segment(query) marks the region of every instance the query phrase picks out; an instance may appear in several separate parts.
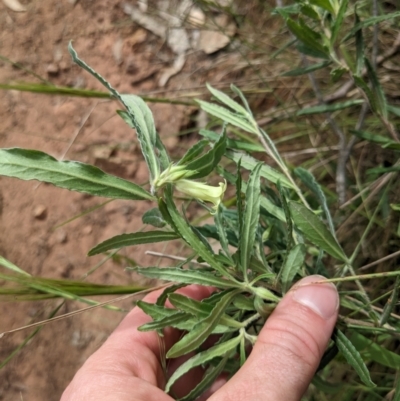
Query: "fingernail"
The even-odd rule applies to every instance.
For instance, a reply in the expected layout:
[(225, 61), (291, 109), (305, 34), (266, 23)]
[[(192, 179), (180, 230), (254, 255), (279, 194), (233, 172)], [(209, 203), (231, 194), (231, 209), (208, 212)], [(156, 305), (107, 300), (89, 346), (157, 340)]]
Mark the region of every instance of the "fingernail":
[(311, 284), (319, 281), (323, 281), (325, 277), (318, 275), (312, 275), (314, 276), (309, 276), (299, 281), (291, 290), (293, 299), (297, 302), (309, 308), (326, 320), (330, 319), (337, 311), (339, 307), (339, 297), (336, 288), (332, 283), (316, 284)]

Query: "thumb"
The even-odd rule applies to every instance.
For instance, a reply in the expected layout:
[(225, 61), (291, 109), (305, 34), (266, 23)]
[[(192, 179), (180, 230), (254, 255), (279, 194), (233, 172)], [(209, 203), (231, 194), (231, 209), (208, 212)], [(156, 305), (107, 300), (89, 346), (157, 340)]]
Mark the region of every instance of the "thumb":
[(216, 392), (209, 400), (217, 401), (228, 400), (251, 400), (296, 401), (300, 400), (312, 379), (330, 339), (337, 318), (339, 303), (338, 294), (334, 285), (329, 283), (321, 284), (312, 284), (325, 278), (317, 275), (307, 277), (298, 282), (284, 297), (267, 321), (260, 333), (251, 354), (244, 365), (233, 377), (230, 381)]

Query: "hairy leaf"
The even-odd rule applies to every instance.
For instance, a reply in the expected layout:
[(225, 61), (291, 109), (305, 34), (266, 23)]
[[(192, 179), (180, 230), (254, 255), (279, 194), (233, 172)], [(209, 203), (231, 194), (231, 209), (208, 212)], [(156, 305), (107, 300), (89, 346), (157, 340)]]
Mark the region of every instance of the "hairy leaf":
[(295, 224), (312, 243), (320, 247), (330, 255), (346, 263), (348, 260), (343, 250), (326, 226), (314, 213), (301, 204), (291, 201), (289, 204), (290, 211)]
[(163, 228), (166, 224), (166, 223), (159, 209), (158, 208), (154, 208), (145, 212), (142, 216), (142, 220), (143, 224), (146, 224), (151, 225), (158, 228)]
[(165, 391), (168, 392), (171, 390), (171, 387), (177, 380), (194, 367), (199, 366), (217, 357), (228, 355), (236, 348), (240, 341), (242, 336), (240, 335), (232, 339), (222, 343), (214, 346), (205, 351), (199, 353), (191, 358), (180, 366), (172, 375), (168, 381), (166, 385)]
[(0, 175), (8, 176), (18, 178), (24, 180), (36, 180), (50, 183), (56, 186), (74, 191), (88, 193), (88, 194), (118, 199), (145, 200), (154, 200), (155, 198), (149, 193), (139, 186), (131, 182), (105, 173), (98, 168), (84, 163), (69, 161), (59, 161), (47, 154), (36, 150), (28, 150), (16, 148), (9, 149), (0, 149)]
[(221, 91), (218, 90), (207, 83), (207, 85), (206, 83), (208, 89), (216, 99), (230, 108), (234, 111), (244, 116), (247, 116), (247, 112), (245, 108), (235, 101), (230, 97)]
[(224, 295), (215, 306), (209, 316), (201, 321), (188, 333), (180, 340), (171, 347), (167, 354), (167, 358), (176, 358), (192, 351), (199, 347), (208, 337), (219, 322), (227, 307), (237, 293), (238, 289)]
[(164, 280), (174, 282), (179, 282), (189, 284), (198, 284), (208, 286), (214, 286), (220, 288), (229, 288), (236, 287), (237, 284), (216, 276), (213, 273), (199, 269), (193, 270), (187, 270), (176, 268), (167, 268), (150, 267), (146, 268), (131, 268), (138, 273), (150, 278), (156, 278), (160, 280)]
[(285, 264), (282, 267), (280, 278), (281, 276), (282, 289), (283, 293), (286, 293), (292, 283), (294, 278), (303, 264), (305, 259), (306, 251), (304, 244), (297, 244), (290, 250), (285, 260)]
[(260, 171), (263, 164), (259, 162), (251, 173), (249, 179), (246, 191), (246, 203), (243, 215), (243, 223), (240, 235), (239, 249), (240, 259), (240, 264), (242, 269), (242, 273), (245, 275), (248, 268), (249, 261), (252, 253), (257, 229), (260, 211)]
[(141, 232), (125, 234), (118, 235), (107, 240), (99, 244), (93, 248), (89, 251), (88, 256), (92, 256), (101, 253), (105, 252), (112, 249), (116, 249), (128, 246), (160, 242), (168, 241), (173, 240), (179, 238), (176, 233), (172, 232), (162, 231), (150, 231), (146, 232)]
[(366, 366), (359, 353), (351, 342), (341, 331), (337, 329), (334, 336), (335, 337), (335, 341), (340, 351), (347, 361), (355, 370), (364, 384), (369, 387), (375, 387), (375, 385), (372, 381), (368, 370)]

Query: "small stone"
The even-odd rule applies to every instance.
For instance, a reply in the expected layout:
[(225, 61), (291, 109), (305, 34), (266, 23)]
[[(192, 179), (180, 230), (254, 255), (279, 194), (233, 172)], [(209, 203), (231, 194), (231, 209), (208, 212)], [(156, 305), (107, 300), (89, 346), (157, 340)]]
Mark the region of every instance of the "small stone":
[(89, 225), (87, 226), (85, 226), (82, 231), (84, 235), (90, 235), (92, 233), (93, 227)]
[(62, 244), (67, 242), (67, 240), (68, 240), (66, 231), (61, 229), (56, 231), (56, 239), (58, 243)]
[(33, 215), (36, 219), (41, 220), (45, 219), (47, 215), (47, 208), (43, 205), (38, 205), (34, 208)]
[(52, 63), (48, 65), (46, 69), (47, 74), (50, 75), (54, 76), (58, 74), (59, 72), (59, 67), (55, 64)]

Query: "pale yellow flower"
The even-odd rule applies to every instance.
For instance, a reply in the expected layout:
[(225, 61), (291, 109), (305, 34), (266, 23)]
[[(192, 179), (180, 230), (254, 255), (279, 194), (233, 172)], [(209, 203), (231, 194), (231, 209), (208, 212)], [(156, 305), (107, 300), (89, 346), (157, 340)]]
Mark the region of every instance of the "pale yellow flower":
[(182, 179), (175, 182), (176, 189), (184, 194), (204, 202), (208, 202), (213, 204), (213, 212), (215, 213), (217, 210), (219, 205), (223, 199), (224, 193), (226, 189), (226, 182), (220, 182), (218, 187), (209, 185), (203, 183), (185, 179)]

